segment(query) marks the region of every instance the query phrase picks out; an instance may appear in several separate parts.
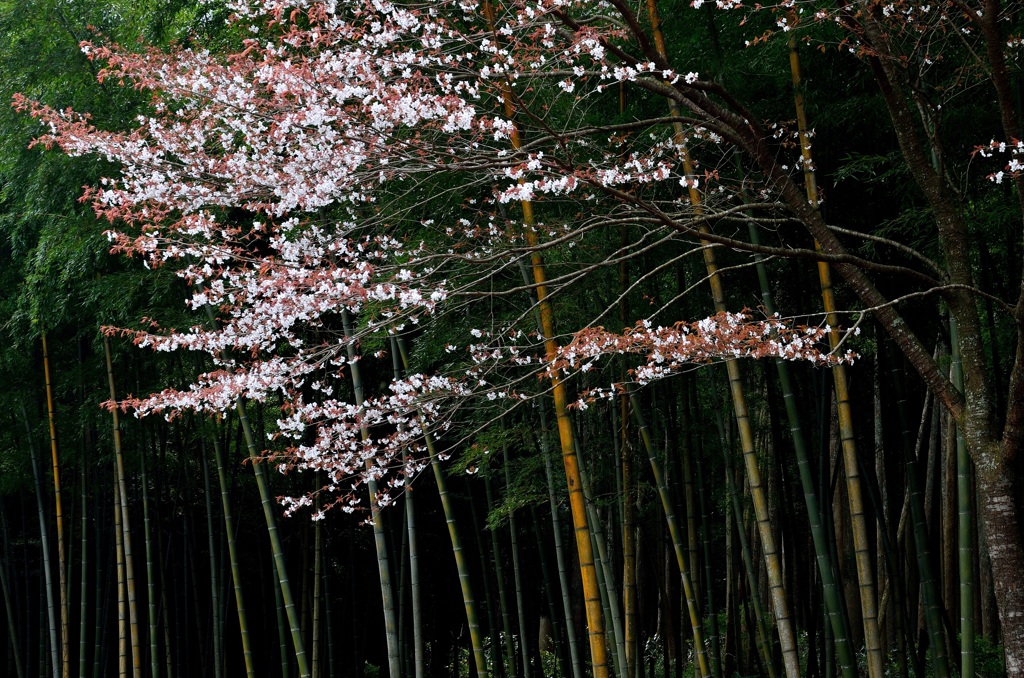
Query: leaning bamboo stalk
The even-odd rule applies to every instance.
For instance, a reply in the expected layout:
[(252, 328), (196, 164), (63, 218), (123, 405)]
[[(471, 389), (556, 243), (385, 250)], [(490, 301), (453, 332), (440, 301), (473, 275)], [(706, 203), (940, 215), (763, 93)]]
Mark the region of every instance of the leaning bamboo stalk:
[[(956, 426), (958, 529), (958, 568), (960, 591), (961, 678), (974, 678), (975, 672), (974, 644), (975, 640), (974, 607), (975, 588), (974, 573), (974, 511), (971, 487), (971, 462), (961, 430)], [(963, 392), (964, 376), (959, 349), (959, 341), (955, 320), (950, 316), (950, 338), (952, 349), (952, 380), (955, 387)]]
[[(800, 674), (795, 632), (783, 583), (781, 555), (769, 515), (768, 502), (758, 463), (752, 427), (748, 416), (746, 398), (739, 366), (736, 360), (725, 360), (734, 412), (738, 427), (741, 446), (767, 573), (769, 590), (773, 606), (786, 674), (790, 678), (797, 678)], [(693, 210), (701, 211), (701, 200), (689, 154), (685, 146), (686, 139), (682, 123), (672, 122), (675, 144), (680, 150), (688, 187), (688, 197)], [(725, 296), (714, 251), (709, 242), (702, 239), (701, 245), (716, 312), (726, 312)], [(658, 13), (657, 0), (645, 0), (655, 45), (660, 56), (668, 62), (668, 55)], [(677, 120), (681, 116), (675, 100), (668, 99), (670, 115)], [(697, 229), (702, 236), (711, 233), (705, 223)]]
[[(847, 376), (844, 364), (837, 364), (832, 367), (849, 504), (866, 651), (868, 673), (871, 678), (881, 678), (884, 673), (884, 659), (878, 628), (878, 607), (873, 565), (871, 561), (870, 542), (857, 454)], [(806, 192), (812, 208), (818, 209), (818, 196), (801, 83), (800, 61), (795, 35), (791, 34), (789, 41), (789, 55)], [(817, 266), (827, 324), (832, 328), (829, 334), (830, 347), (835, 350), (839, 344), (838, 320), (830, 267), (826, 261), (819, 261)], [(817, 242), (816, 249), (821, 250)]]
[(231, 572), (245, 668), (247, 678), (256, 678), (243, 591), (241, 568), (237, 550), (236, 535), (227, 481), (227, 477), (220, 440), (215, 429), (212, 439), (224, 525), (228, 549), (229, 566)]
[(259, 460), (259, 453), (255, 438), (248, 417), (244, 400), (240, 397), (234, 402), (244, 439), (254, 471), (271, 545), (274, 564), (277, 572), (279, 587), (281, 593), (300, 676), (300, 678), (309, 678), (310, 672), (303, 639), (300, 630), (300, 623), (287, 572), (283, 545), (277, 528), (275, 515), (276, 507), (267, 482), (263, 466)]
[[(396, 618), (396, 613), (385, 528), (377, 497), (379, 488), (376, 481), (370, 476), (367, 481), (377, 563), (382, 598), (389, 670), (391, 678), (401, 678), (401, 659)], [(356, 349), (352, 337), (351, 321), (347, 310), (343, 310), (342, 315), (348, 361), (354, 396), (357, 407), (362, 407), (364, 400), (363, 387)], [(360, 429), (361, 438), (365, 443), (369, 438), (369, 432), (361, 424)], [(368, 471), (373, 467), (373, 459), (368, 459), (365, 464)]]
[(118, 410), (116, 406), (116, 394), (109, 337), (104, 336), (104, 347), (111, 406), (113, 435), (115, 452), (115, 466), (117, 483), (120, 495), (121, 524), (122, 528), (127, 598), (132, 657), (133, 676), (140, 677), (142, 670), (141, 665), (142, 655), (138, 629), (135, 579), (127, 491), (121, 442)]
[[(488, 672), (482, 634), (479, 625), (476, 602), (471, 583), (469, 568), (455, 516), (455, 511), (448, 491), (447, 484), (432, 435), (425, 430), (424, 438), (430, 458), (431, 465), (440, 497), (456, 562), (468, 625), (476, 671), (478, 678), (485, 678)], [(391, 350), (397, 348), (402, 360), (404, 368), (408, 370), (409, 360), (403, 342), (399, 339), (394, 339)]]
[[(639, 399), (634, 392), (630, 397), (633, 415), (649, 460), (666, 520), (682, 584), (694, 642), (694, 649), (697, 656), (698, 665), (703, 676), (711, 676), (711, 670), (705, 650), (702, 620), (700, 616), (690, 573), (690, 568), (674, 504), (661, 463), (657, 458), (655, 449), (641, 409)], [(774, 677), (774, 673), (770, 671), (769, 676)]]
[(54, 402), (48, 348), (45, 332), (42, 336), (43, 359), (52, 463), (53, 481), (55, 493), (55, 512), (57, 543), (60, 605), (60, 631), (61, 675), (65, 678), (70, 678), (69, 629), (67, 570), (62, 503)]

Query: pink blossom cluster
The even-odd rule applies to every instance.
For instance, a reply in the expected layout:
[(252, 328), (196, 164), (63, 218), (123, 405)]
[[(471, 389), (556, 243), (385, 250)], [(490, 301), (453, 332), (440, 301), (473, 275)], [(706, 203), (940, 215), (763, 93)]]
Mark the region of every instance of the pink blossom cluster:
[(830, 327), (793, 326), (782, 321), (777, 315), (761, 320), (753, 319), (748, 312), (722, 313), (694, 322), (679, 322), (667, 327), (655, 326), (648, 321), (641, 321), (621, 334), (608, 331), (601, 327), (587, 328), (576, 333), (572, 341), (560, 349), (557, 358), (549, 366), (550, 374), (567, 374), (589, 371), (602, 356), (618, 354), (640, 354), (645, 362), (630, 372), (636, 384), (643, 385), (675, 373), (683, 366), (739, 358), (774, 358), (805, 361), (823, 365), (851, 362), (856, 357), (852, 352), (836, 355), (823, 351), (822, 346), (831, 331)]

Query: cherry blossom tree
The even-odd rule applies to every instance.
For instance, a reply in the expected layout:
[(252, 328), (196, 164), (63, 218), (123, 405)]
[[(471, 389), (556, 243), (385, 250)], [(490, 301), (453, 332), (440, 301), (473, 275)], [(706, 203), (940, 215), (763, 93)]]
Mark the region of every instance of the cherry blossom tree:
[[(829, 262), (960, 425), (977, 466), (1003, 624), (1009, 674), (1024, 674), (1024, 595), (1011, 584), (1024, 569), (1011, 463), (1021, 442), (1023, 367), (1013, 362), (1005, 414), (995, 413), (985, 360), (967, 226), (954, 198), (936, 128), (941, 118), (930, 70), (949, 42), (965, 41), (997, 93), (1004, 138), (1012, 155), (1019, 135), (1007, 64), (1020, 42), (1002, 35), (1000, 2), (886, 3), (784, 3), (748, 8), (740, 0), (717, 1), (718, 10), (771, 13), (773, 26), (750, 43), (819, 24), (842, 32), (837, 46), (863, 62), (881, 90), (903, 156), (934, 217), (943, 257), (941, 265), (893, 239), (874, 237), (874, 243), (908, 253), (908, 263), (887, 263), (852, 253), (816, 205), (809, 204), (800, 182), (804, 170), (799, 133), (779, 121), (766, 121), (712, 76), (708, 65), (672, 64), (630, 3), (552, 0), (510, 2), (497, 9), (468, 2), (264, 2), (230, 2), (234, 25), (253, 32), (236, 53), (225, 57), (194, 48), (138, 53), (90, 42), (83, 46), (107, 82), (122, 82), (153, 94), (151, 106), (129, 133), (97, 129), (86, 116), (20, 99), (15, 103), (50, 126), (39, 141), (75, 155), (99, 154), (120, 172), (84, 196), (112, 225), (113, 246), (154, 266), (174, 265), (192, 291), (190, 306), (214, 308), (218, 327), (153, 328), (132, 333), (138, 342), (162, 350), (192, 350), (207, 354), (215, 367), (188, 386), (127, 403), (141, 412), (222, 411), (238, 397), (283, 402), (279, 427), (298, 466), (329, 469), (336, 491), (350, 476), (379, 475), (429, 430), (443, 429), (457, 404), (475, 395), (514, 400), (525, 394), (523, 373), (546, 369), (538, 336), (511, 322), (475, 329), (453, 352), (466, 355), (470, 368), (448, 374), (413, 375), (358, 408), (337, 395), (348, 342), (406, 329), (487, 298), (487, 284), (538, 252), (572, 246), (603, 229), (629, 224), (643, 233), (602, 260), (548, 281), (555, 294), (585, 279), (594, 268), (631, 260), (667, 243), (693, 245), (664, 267), (707, 247), (729, 247), (764, 255)], [(553, 369), (619, 351), (645, 352), (648, 365), (635, 373), (642, 382), (692, 360), (742, 355), (820, 358), (804, 333), (777, 324), (719, 320), (703, 354), (680, 340), (695, 331), (642, 324), (620, 336), (586, 329), (562, 353)], [(948, 378), (872, 276), (895, 276), (915, 286), (912, 298), (942, 294), (956, 325), (967, 376), (962, 394)], [(616, 88), (673, 102), (666, 112), (608, 124), (591, 116), (591, 107)], [(752, 219), (777, 226), (786, 239), (771, 245), (751, 244), (729, 230)], [(535, 224), (509, 215), (517, 204), (537, 201), (555, 216)], [(350, 340), (338, 329), (342, 312), (359, 316), (362, 333)], [(1016, 155), (992, 173), (1023, 187)], [(448, 200), (440, 215), (424, 214), (441, 193)], [(1019, 301), (1004, 304), (1019, 326), (1024, 309)], [(700, 192), (700, 202), (679, 200), (688, 189)]]

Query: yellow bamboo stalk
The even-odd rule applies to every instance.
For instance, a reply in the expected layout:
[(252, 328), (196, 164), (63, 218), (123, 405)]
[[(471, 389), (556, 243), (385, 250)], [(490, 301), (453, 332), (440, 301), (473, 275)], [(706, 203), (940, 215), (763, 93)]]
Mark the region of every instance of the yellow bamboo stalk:
[(55, 420), (55, 412), (47, 341), (45, 332), (42, 336), (43, 359), (52, 463), (53, 480), (55, 492), (55, 511), (57, 538), (61, 631), (60, 638), (62, 678), (70, 678), (69, 633), (69, 614), (67, 594), (67, 565), (65, 555), (64, 527), (59, 467), (58, 449)]
[[(795, 633), (783, 584), (781, 557), (769, 516), (767, 496), (762, 481), (755, 450), (753, 430), (749, 419), (740, 369), (736, 360), (726, 360), (726, 365), (743, 456), (766, 566), (769, 588), (776, 620), (786, 674), (790, 678), (797, 678), (800, 673)], [(701, 240), (702, 248), (716, 312), (727, 312), (724, 293), (714, 251), (708, 241)], [(685, 133), (681, 123), (673, 122), (675, 142), (681, 153), (685, 175), (688, 179), (688, 199), (696, 211), (701, 211), (701, 199), (697, 188), (691, 159), (685, 147)], [(656, 0), (646, 0), (655, 46), (660, 56), (667, 61), (668, 57)], [(681, 115), (675, 100), (667, 99), (670, 113), (675, 119)], [(705, 223), (698, 230), (703, 235), (711, 233)]]
[[(562, 382), (557, 376), (551, 376), (551, 387), (564, 469), (565, 469), (584, 594), (585, 609), (594, 678), (610, 678), (601, 599), (580, 470), (571, 423), (568, 416), (566, 391)], [(536, 231), (532, 203), (524, 199), (521, 203), (526, 240), (532, 250), (531, 265), (537, 296), (541, 328), (544, 339), (546, 359), (550, 362), (557, 357), (559, 346), (555, 339), (553, 307), (549, 301), (544, 262), (538, 249), (539, 241)], [(502, 96), (505, 115), (511, 121), (515, 115), (515, 109), (508, 86), (503, 86)], [(485, 0), (483, 7), (489, 30), (495, 31), (494, 9), (489, 0)], [(521, 148), (521, 139), (517, 128), (513, 127), (511, 142), (513, 149), (517, 151)]]
[[(133, 676), (141, 676), (141, 662), (142, 656), (138, 631), (136, 595), (127, 493), (119, 425), (118, 411), (116, 407), (111, 407), (115, 454), (115, 470), (120, 499), (119, 506), (121, 513), (121, 529), (123, 533), (123, 545), (124, 563), (131, 644)], [(104, 346), (111, 403), (116, 402), (116, 395), (109, 338), (104, 336)]]
[[(844, 365), (838, 363), (832, 369), (836, 397), (853, 537), (867, 659), (868, 674), (872, 678), (881, 678), (884, 674), (884, 660), (879, 631), (877, 597), (860, 473), (858, 462), (847, 378)], [(789, 55), (806, 192), (811, 206), (816, 209), (819, 202), (805, 108), (801, 90), (801, 70), (795, 35), (790, 34)], [(817, 266), (827, 324), (833, 329), (829, 334), (830, 347), (835, 350), (839, 340), (835, 298), (829, 263), (820, 260)], [(815, 246), (819, 252), (821, 247), (816, 241)]]

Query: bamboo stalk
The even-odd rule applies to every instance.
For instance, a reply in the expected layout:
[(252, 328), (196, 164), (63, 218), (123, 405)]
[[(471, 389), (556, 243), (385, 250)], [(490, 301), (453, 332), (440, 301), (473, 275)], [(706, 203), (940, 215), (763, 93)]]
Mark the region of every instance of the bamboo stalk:
[(228, 547), (229, 568), (231, 572), (245, 668), (247, 678), (255, 678), (255, 669), (243, 592), (243, 584), (240, 563), (237, 550), (236, 533), (227, 481), (227, 477), (220, 440), (215, 429), (212, 440), (221, 501), (222, 514), (224, 518), (225, 534)]
[(118, 638), (118, 678), (126, 678), (128, 674), (129, 651), (128, 638), (128, 620), (126, 586), (125, 565), (122, 523), (122, 496), (115, 469), (114, 488), (114, 514), (117, 602)]
[[(588, 517), (583, 496), (579, 462), (574, 443), (574, 437), (567, 409), (567, 394), (560, 378), (552, 376), (550, 381), (554, 407), (569, 495), (584, 595), (584, 602), (594, 678), (609, 678), (609, 672), (604, 623)], [(531, 249), (531, 265), (535, 286), (546, 359), (551, 363), (556, 358), (559, 347), (555, 337), (553, 308), (548, 297), (545, 266), (539, 248), (539, 239), (536, 231), (532, 202), (524, 200), (521, 204), (526, 241)], [(513, 121), (516, 111), (507, 85), (502, 88), (503, 107), (507, 118)], [(489, 30), (496, 35), (493, 5), (489, 0), (484, 0), (483, 7)], [(522, 145), (518, 128), (512, 127), (511, 142), (513, 150), (518, 151)]]
[[(532, 672), (529, 649), (529, 636), (526, 623), (524, 598), (519, 556), (517, 523), (514, 510), (509, 510), (509, 526), (513, 573), (516, 597), (516, 604), (520, 634), (520, 648), (524, 678), (531, 678)], [(510, 459), (507, 448), (503, 444), (503, 469), (505, 480), (506, 495), (511, 488)]]
[[(404, 495), (405, 499), (406, 532), (408, 541), (413, 630), (414, 670), (416, 678), (422, 678), (425, 674), (425, 657), (422, 624), (421, 590), (414, 504), (414, 489), (409, 478)], [(397, 381), (402, 378), (403, 368), (397, 340), (393, 336), (390, 341), (394, 376)]]
[[(401, 660), (396, 619), (396, 612), (384, 521), (377, 499), (378, 487), (376, 480), (370, 477), (367, 481), (379, 578), (382, 598), (390, 678), (401, 678)], [(342, 316), (348, 362), (356, 405), (362, 407), (364, 401), (363, 386), (356, 348), (352, 338), (351, 320), (347, 310), (342, 310)], [(360, 436), (365, 443), (369, 438), (369, 434), (365, 427), (360, 426)], [(371, 470), (374, 462), (367, 458), (366, 465), (367, 470)]]
[(43, 572), (43, 587), (45, 591), (51, 659), (51, 666), (54, 678), (58, 678), (60, 665), (58, 658), (57, 613), (54, 600), (53, 590), (51, 557), (49, 543), (49, 533), (43, 500), (42, 479), (41, 471), (34, 443), (27, 413), (24, 403), (20, 403), (24, 423), (26, 430), (34, 481), (38, 517), (40, 529), (40, 544), (42, 552)]
[(722, 419), (719, 417), (717, 422), (721, 439), (721, 445), (725, 462), (727, 490), (734, 515), (740, 547), (748, 584), (750, 601), (754, 617), (755, 644), (764, 666), (765, 673), (771, 677), (777, 675), (777, 672), (771, 650), (770, 632), (760, 594), (756, 570), (746, 530), (746, 525), (742, 512), (740, 496), (735, 480), (729, 444)]
[(141, 678), (141, 649), (138, 626), (134, 567), (126, 483), (120, 433), (118, 410), (116, 406), (116, 394), (109, 337), (104, 336), (104, 347), (110, 396), (115, 454), (116, 479), (120, 494), (121, 526), (123, 533), (123, 546), (132, 658), (132, 675)]
[(220, 446), (220, 439), (215, 429), (212, 437), (213, 445), (213, 460), (217, 468), (217, 484), (220, 491), (220, 508), (224, 518), (224, 534), (227, 539), (227, 558), (231, 573), (231, 583), (234, 588), (234, 608), (238, 612), (239, 622), (239, 632), (242, 638), (242, 655), (245, 662), (247, 678), (255, 678), (256, 670), (253, 661), (253, 655), (249, 632), (249, 619), (246, 613), (246, 606), (242, 583), (242, 568), (239, 558), (239, 550), (234, 529), (234, 518), (231, 511), (231, 498), (227, 488), (227, 472), (224, 466), (224, 456)]
[(209, 561), (212, 617), (211, 631), (213, 650), (214, 674), (215, 678), (221, 678), (223, 658), (220, 622), (219, 585), (218, 580), (219, 567), (216, 560), (216, 544), (208, 462), (208, 455), (206, 450), (205, 437), (201, 437), (201, 459), (207, 529)]
[[(711, 676), (711, 671), (704, 645), (703, 624), (698, 610), (690, 572), (690, 567), (675, 510), (675, 506), (661, 462), (657, 458), (653, 442), (641, 409), (639, 399), (635, 393), (630, 395), (633, 415), (650, 463), (666, 520), (682, 584), (694, 642), (694, 649), (702, 676)], [(774, 677), (774, 673), (769, 672), (769, 676)]]
[(141, 461), (142, 501), (143, 507), (144, 541), (146, 562), (147, 584), (147, 594), (148, 634), (150, 645), (150, 662), (151, 678), (159, 678), (160, 672), (158, 631), (157, 614), (156, 569), (152, 539), (151, 517), (145, 454), (141, 454)]
[[(770, 592), (787, 678), (798, 678), (800, 672), (795, 633), (783, 584), (781, 556), (769, 515), (767, 498), (763, 484), (754, 446), (754, 437), (747, 411), (746, 399), (739, 366), (736, 360), (725, 360), (734, 410), (738, 426), (745, 467), (754, 507), (756, 521), (762, 545)], [(701, 199), (697, 190), (693, 167), (689, 154), (685, 147), (685, 134), (681, 122), (673, 122), (674, 142), (680, 150), (685, 175), (688, 179), (688, 196), (691, 205), (698, 213), (701, 209)], [(726, 312), (725, 297), (714, 251), (707, 241), (701, 240), (703, 254), (716, 312)], [(645, 0), (655, 45), (660, 56), (668, 62), (668, 57), (658, 11), (657, 0)], [(669, 114), (678, 119), (680, 112), (674, 100), (668, 98)], [(702, 236), (711, 233), (706, 224), (702, 223), (697, 229)]]
[(548, 440), (549, 431), (547, 410), (544, 401), (539, 401), (538, 408), (541, 430), (539, 439), (541, 451), (544, 461), (556, 555), (567, 634), (573, 678), (583, 678), (583, 670), (580, 658), (572, 608), (571, 594), (568, 576), (568, 568), (561, 533), (561, 521), (558, 515), (558, 504), (555, 492), (554, 477)]
[[(454, 507), (450, 499), (446, 481), (435, 446), (433, 438), (429, 431), (425, 431), (424, 436), (447, 525), (453, 553), (456, 562), (468, 625), (476, 671), (479, 678), (485, 678), (488, 674), (482, 635), (479, 624), (475, 597), (473, 593), (468, 565), (464, 553), (460, 532), (456, 521)], [(401, 339), (396, 339), (392, 345), (393, 349), (397, 348), (402, 360), (404, 368), (408, 369), (409, 362), (407, 353)]]
[[(3, 594), (8, 631), (8, 639), (10, 643), (10, 651), (13, 655), (17, 678), (25, 678), (21, 649), (18, 644), (17, 623), (14, 613), (15, 605), (9, 579), (8, 566), (11, 562), (9, 551), (8, 525), (3, 501), (0, 501), (0, 535), (2, 535), (2, 562), (0, 562), (0, 588)], [(84, 657), (84, 645), (81, 653)], [(85, 496), (83, 483), (83, 497)], [(83, 565), (85, 561), (83, 556)]]
[(61, 658), (60, 667), (62, 678), (70, 678), (69, 629), (69, 621), (67, 571), (62, 500), (54, 403), (48, 347), (45, 332), (42, 336), (43, 359), (52, 463), (53, 481), (55, 493), (55, 512), (57, 543), (60, 604), (60, 646)]
[[(884, 659), (878, 629), (878, 605), (863, 496), (863, 492), (858, 463), (847, 377), (844, 364), (836, 364), (832, 369), (837, 405), (851, 522), (867, 658), (868, 673), (871, 678), (882, 678), (884, 671)], [(806, 192), (812, 208), (818, 209), (818, 195), (811, 151), (811, 145), (802, 93), (800, 63), (795, 35), (791, 34), (789, 41), (789, 55)], [(830, 347), (835, 350), (839, 343), (838, 320), (830, 267), (827, 262), (819, 261), (817, 266), (827, 324), (833, 329), (829, 334)], [(816, 249), (820, 251), (820, 245), (816, 242)]]
[[(971, 462), (962, 433), (958, 424), (956, 431), (957, 501), (958, 509), (958, 568), (960, 591), (961, 678), (975, 678), (975, 655), (974, 651), (975, 635), (974, 612), (975, 585), (974, 570), (974, 512), (971, 488)], [(952, 361), (951, 368), (953, 385), (959, 390), (964, 391), (964, 374), (959, 349), (959, 339), (955, 320), (950, 316), (950, 338), (952, 349)]]

